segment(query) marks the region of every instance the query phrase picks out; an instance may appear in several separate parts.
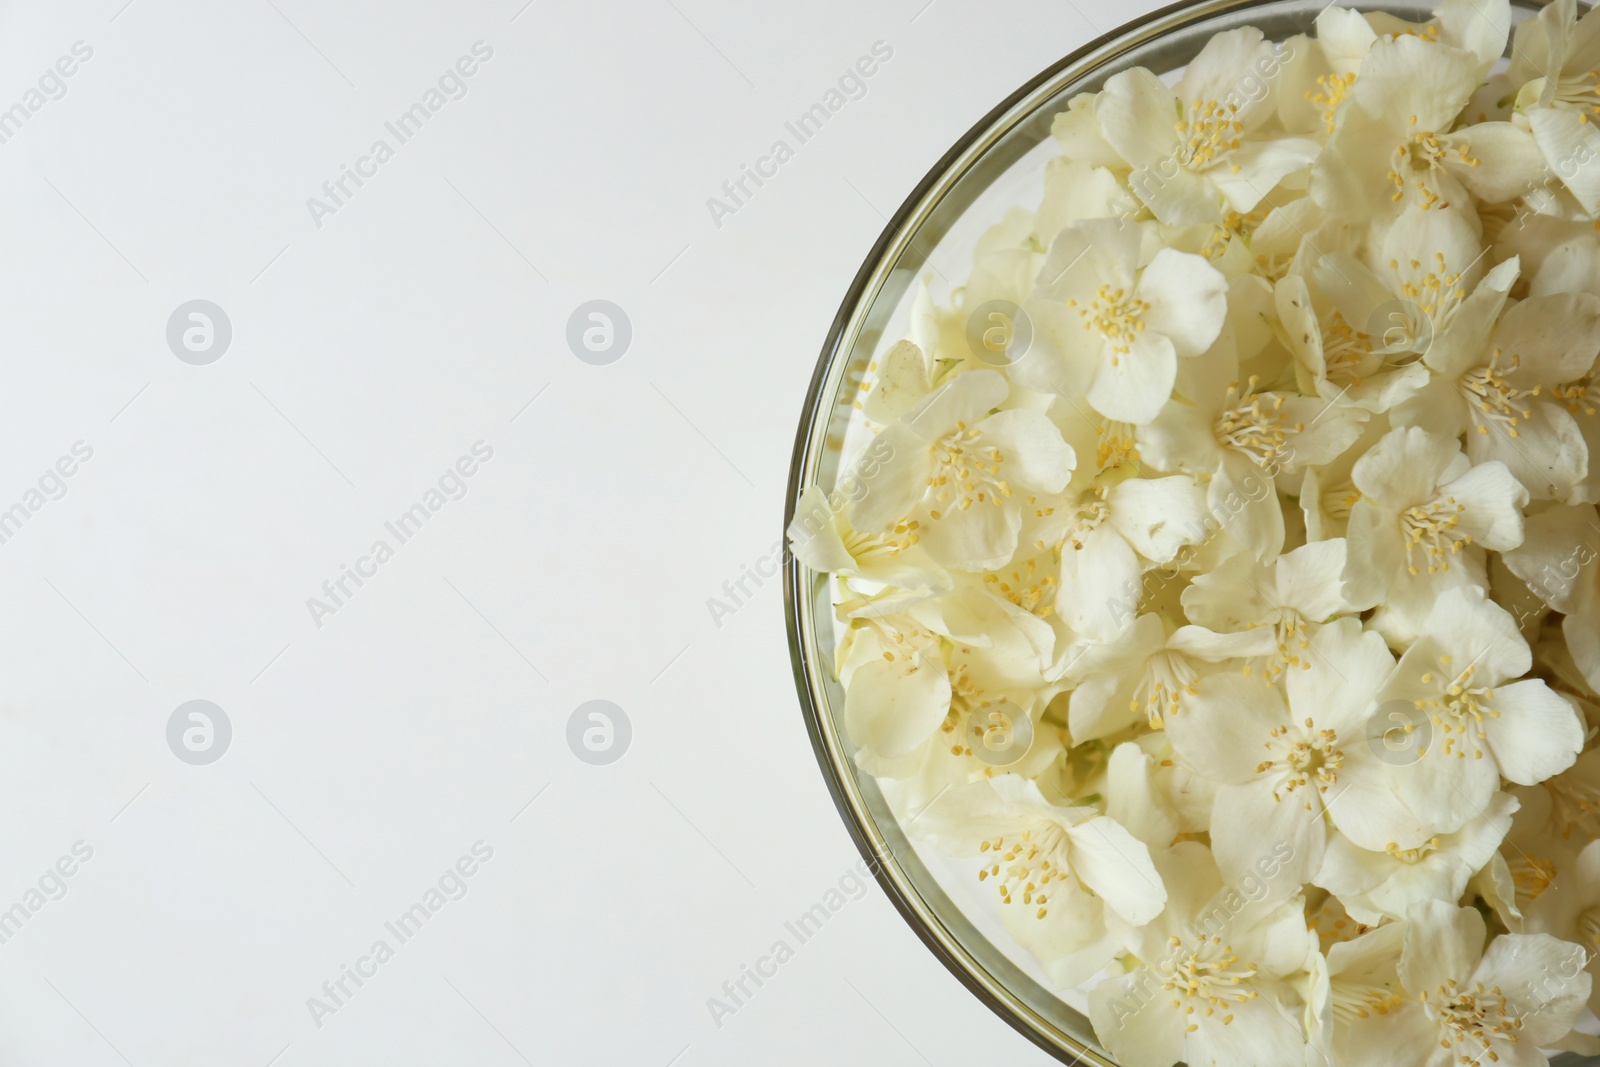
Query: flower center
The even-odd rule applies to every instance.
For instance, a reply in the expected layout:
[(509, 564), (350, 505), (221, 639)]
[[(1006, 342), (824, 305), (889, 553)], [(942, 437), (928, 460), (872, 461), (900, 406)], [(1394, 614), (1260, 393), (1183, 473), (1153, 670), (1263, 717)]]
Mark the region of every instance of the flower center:
[(1356, 72), (1345, 74), (1328, 74), (1319, 76), (1316, 80), (1319, 91), (1306, 91), (1305, 98), (1317, 108), (1323, 117), (1326, 131), (1331, 134), (1335, 129), (1335, 118), (1338, 107), (1348, 96), (1357, 78)]
[(1396, 842), (1390, 842), (1386, 844), (1385, 849), (1386, 853), (1395, 859), (1408, 865), (1414, 865), (1439, 849), (1439, 838), (1435, 836), (1413, 848), (1401, 849)]
[[(1442, 688), (1438, 697), (1416, 702), (1419, 708), (1431, 708), (1430, 721), (1434, 727), (1442, 730), (1444, 736), (1443, 749), (1446, 756), (1453, 754), (1458, 758), (1466, 758), (1469, 747), (1473, 758), (1484, 758), (1486, 735), (1484, 724), (1487, 720), (1499, 718), (1500, 713), (1487, 705), (1494, 697), (1493, 687), (1472, 685), (1475, 665), (1470, 665)], [(1424, 685), (1435, 684), (1436, 677), (1431, 671), (1420, 676)], [(1440, 667), (1448, 671), (1452, 663), (1452, 656), (1440, 656)]]
[(1150, 305), (1123, 288), (1103, 283), (1087, 306), (1080, 305), (1076, 299), (1068, 299), (1067, 305), (1076, 309), (1086, 328), (1100, 333), (1111, 347), (1113, 364), (1117, 364), (1119, 355), (1130, 351), (1132, 344), (1145, 329), (1144, 314), (1150, 309)]
[(1501, 1057), (1491, 1048), (1495, 1038), (1501, 1038), (1513, 1044), (1518, 1042), (1523, 1020), (1513, 1015), (1509, 1002), (1498, 985), (1487, 989), (1482, 983), (1475, 983), (1471, 991), (1460, 988), (1452, 979), (1422, 999), (1441, 1028), (1441, 1045), (1453, 1051), (1460, 1063), (1473, 1063), (1486, 1054), (1494, 1061)]
[(1442, 198), (1437, 187), (1438, 177), (1445, 161), (1451, 159), (1470, 167), (1481, 166), (1481, 160), (1473, 155), (1466, 140), (1442, 136), (1435, 131), (1416, 131), (1417, 116), (1412, 115), (1409, 120), (1413, 130), (1410, 139), (1399, 144), (1394, 151), (1388, 176), (1395, 188), (1392, 200), (1402, 200), (1408, 180), (1420, 192), (1423, 208), (1450, 207), (1449, 202)]
[(973, 713), (1003, 704), (1004, 698), (992, 693), (972, 679), (966, 663), (960, 663), (949, 673), (952, 696), (951, 707), (940, 727), (940, 732), (951, 736), (950, 754), (954, 756), (972, 756), (972, 751), (961, 732), (963, 724), (972, 720)]
[(1335, 311), (1329, 325), (1323, 333), (1325, 376), (1329, 381), (1346, 384), (1353, 387), (1361, 384), (1373, 354), (1372, 340), (1370, 336), (1353, 328), (1339, 312)]
[(1151, 729), (1163, 729), (1166, 717), (1180, 713), (1183, 697), (1195, 695), (1197, 673), (1184, 655), (1164, 650), (1151, 656), (1147, 662), (1129, 705), (1130, 711), (1144, 710)]
[(975, 503), (1000, 506), (1013, 492), (1000, 476), (1005, 457), (998, 447), (978, 445), (979, 432), (958, 422), (956, 428), (939, 439), (932, 447), (932, 469), (927, 482), (940, 508), (930, 510), (930, 516), (936, 520), (953, 507), (965, 511)]
[(1336, 1019), (1348, 1023), (1355, 1019), (1365, 1019), (1375, 1015), (1383, 1016), (1402, 1005), (1406, 999), (1385, 986), (1368, 984), (1333, 981), (1330, 991), (1333, 1011)]
[(1273, 798), (1276, 802), (1313, 782), (1321, 793), (1337, 782), (1344, 755), (1338, 744), (1337, 732), (1331, 729), (1316, 730), (1314, 722), (1309, 716), (1299, 726), (1284, 724), (1273, 728), (1265, 744), (1270, 757), (1258, 764), (1255, 773), (1264, 774), (1275, 772), (1282, 777), (1273, 790)]
[(1336, 520), (1348, 520), (1355, 504), (1360, 500), (1361, 494), (1350, 479), (1346, 479), (1328, 486), (1321, 492), (1321, 504), (1323, 512), (1330, 518)]
[(920, 538), (920, 524), (917, 520), (903, 519), (888, 531), (872, 534), (854, 533), (847, 539), (846, 546), (851, 556), (860, 561), (867, 561), (890, 558), (917, 544)]
[(1127, 464), (1137, 464), (1140, 458), (1133, 426), (1127, 423), (1108, 421), (1096, 425), (1097, 446), (1096, 451), (1096, 460), (1098, 468), (1103, 471)]
[(1589, 838), (1600, 837), (1600, 781), (1588, 780), (1583, 775), (1568, 773), (1546, 780), (1543, 784), (1552, 798), (1552, 818), (1557, 824), (1564, 839), (1569, 839), (1575, 829), (1584, 830)]
[(1466, 507), (1453, 497), (1442, 497), (1428, 503), (1409, 508), (1400, 517), (1401, 530), (1405, 540), (1409, 574), (1421, 574), (1420, 562), (1430, 574), (1445, 572), (1450, 568), (1449, 557), (1456, 554), (1472, 542), (1472, 535), (1458, 531), (1460, 518)]
[(1585, 910), (1577, 917), (1576, 924), (1577, 933), (1582, 942), (1590, 951), (1592, 957), (1595, 952), (1600, 952), (1600, 905), (1596, 905)]
[(1227, 251), (1234, 238), (1249, 238), (1265, 219), (1269, 207), (1263, 205), (1246, 213), (1230, 209), (1225, 215), (1223, 222), (1215, 224), (1200, 251), (1208, 260), (1215, 261)]
[(1304, 428), (1299, 424), (1290, 426), (1282, 410), (1284, 399), (1280, 394), (1254, 392), (1260, 377), (1252, 375), (1242, 389), (1238, 382), (1230, 385), (1224, 402), (1226, 406), (1215, 422), (1213, 430), (1219, 445), (1245, 454), (1261, 467), (1270, 467), (1287, 453), (1290, 434)]
[(1591, 114), (1600, 114), (1600, 71), (1592, 69), (1575, 75), (1565, 75), (1558, 78), (1550, 106), (1567, 110), (1580, 111), (1580, 121), (1588, 122)]
[(991, 590), (1015, 605), (1042, 618), (1048, 618), (1054, 611), (1057, 588), (1057, 576), (1046, 571), (1042, 574), (1035, 558), (1029, 558), (1026, 562), (1013, 566), (1008, 574), (992, 573), (984, 575), (983, 581)]
[(1558, 872), (1554, 863), (1520, 852), (1516, 859), (1508, 859), (1508, 865), (1516, 890), (1519, 905), (1534, 901), (1552, 886)]
[(1065, 865), (1052, 860), (1051, 856), (1059, 856), (1065, 843), (1065, 835), (1061, 828), (1051, 823), (1045, 823), (1026, 831), (1010, 842), (1002, 835), (980, 844), (980, 853), (995, 853), (996, 858), (990, 865), (979, 871), (979, 881), (996, 878), (1002, 904), (1013, 904), (1019, 896), (1024, 905), (1037, 907), (1036, 918), (1043, 919), (1047, 913), (1048, 894), (1044, 890), (1053, 881), (1064, 879), (1068, 873)]
[(1187, 116), (1177, 122), (1175, 128), (1182, 140), (1179, 150), (1179, 161), (1188, 169), (1199, 171), (1206, 169), (1240, 148), (1244, 124), (1238, 117), (1240, 105), (1231, 102), (1225, 105), (1215, 100), (1196, 100), (1191, 103)]
[[(1168, 942), (1174, 951), (1158, 965), (1163, 989), (1173, 994), (1172, 1007), (1183, 1009), (1186, 1016), (1192, 1016), (1198, 1011), (1209, 1018), (1219, 1009), (1225, 1013), (1220, 1020), (1225, 1026), (1235, 1019), (1229, 1009), (1257, 998), (1260, 994), (1253, 989), (1239, 988), (1260, 971), (1255, 963), (1242, 963), (1230, 944), (1224, 944), (1220, 936), (1203, 937), (1191, 948), (1175, 936)], [(1189, 1032), (1197, 1031), (1198, 1025), (1191, 1021), (1187, 1028)]]
[(1471, 369), (1460, 377), (1458, 387), (1469, 408), (1473, 410), (1478, 433), (1487, 434), (1491, 423), (1513, 438), (1520, 436), (1519, 423), (1532, 416), (1532, 410), (1522, 405), (1521, 400), (1541, 394), (1542, 385), (1527, 390), (1514, 387), (1505, 376), (1520, 366), (1520, 356), (1513, 356), (1502, 365), (1503, 351), (1498, 347), (1492, 350), (1489, 364)]
[(1551, 386), (1551, 393), (1555, 399), (1565, 402), (1571, 415), (1594, 416), (1597, 410), (1593, 400), (1588, 394), (1592, 384), (1592, 375), (1587, 375), (1573, 382)]
[(1081, 494), (1073, 506), (1067, 530), (1064, 535), (1064, 541), (1070, 541), (1074, 550), (1081, 550), (1083, 546), (1082, 538), (1103, 524), (1109, 516), (1110, 508), (1107, 500), (1108, 490), (1103, 486), (1097, 486)]
[(1461, 272), (1450, 270), (1442, 252), (1436, 252), (1430, 267), (1424, 271), (1424, 261), (1419, 259), (1390, 259), (1389, 266), (1399, 283), (1401, 295), (1414, 304), (1422, 320), (1420, 324), (1406, 326), (1407, 337), (1428, 341), (1439, 330), (1465, 297)]
[[(1274, 628), (1277, 642), (1276, 650), (1265, 657), (1264, 670), (1267, 682), (1274, 682), (1288, 667), (1310, 668), (1310, 663), (1299, 654), (1309, 649), (1310, 644), (1305, 621), (1298, 612), (1290, 608), (1279, 607), (1274, 609), (1272, 618), (1266, 623)], [(1251, 674), (1251, 666), (1247, 663), (1244, 668), (1244, 674)], [(1263, 624), (1256, 622), (1251, 624), (1251, 629)]]

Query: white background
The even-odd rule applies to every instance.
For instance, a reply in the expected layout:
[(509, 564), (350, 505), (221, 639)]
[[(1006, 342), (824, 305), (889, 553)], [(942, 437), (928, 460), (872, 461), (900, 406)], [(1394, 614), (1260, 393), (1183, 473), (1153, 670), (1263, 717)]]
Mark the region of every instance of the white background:
[[(944, 151), (991, 106), (1058, 57), (1155, 5), (1094, 0), (985, 4), (962, 0), (744, 5), (720, 0), (313, 3), (309, 0), (6, 0), (0, 14), (0, 109), (14, 104), (79, 40), (94, 54), (0, 149), (0, 512), (18, 502), (78, 440), (94, 454), (0, 549), (0, 911), (20, 901), (78, 840), (94, 854), (0, 949), (0, 1064), (12, 1065), (680, 1064), (946, 1064), (1048, 1062), (946, 974), (872, 885), (719, 1027), (706, 1006), (858, 861), (816, 768), (795, 698), (775, 579), (717, 626), (706, 602), (776, 546), (792, 439), (818, 349), (849, 281), (893, 209)], [(495, 851), (467, 886), (319, 1028), (306, 1005), (445, 872), (480, 839)], [(494, 458), (320, 628), (306, 602), (341, 572), (480, 439)], [(569, 314), (596, 297), (615, 301), (632, 320), (632, 346), (607, 367), (580, 362), (564, 340)], [(631, 748), (611, 766), (587, 766), (567, 747), (567, 718), (589, 699), (614, 700), (632, 721)], [(232, 721), (232, 745), (215, 764), (186, 765), (167, 747), (167, 718), (189, 699), (214, 700)], [(168, 316), (196, 297), (224, 308), (234, 336), (221, 360), (194, 367), (167, 348)], [(867, 86), (803, 146), (784, 129), (879, 40), (894, 50)], [(408, 144), (384, 130), (480, 39), (494, 55)], [(397, 153), (319, 228), (305, 202), (382, 136)], [(796, 156), (718, 227), (705, 202), (782, 137)]]

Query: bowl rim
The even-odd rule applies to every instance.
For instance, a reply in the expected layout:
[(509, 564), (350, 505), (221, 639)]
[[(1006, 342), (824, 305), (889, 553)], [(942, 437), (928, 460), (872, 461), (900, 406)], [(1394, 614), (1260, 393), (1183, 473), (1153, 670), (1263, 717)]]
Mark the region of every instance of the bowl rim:
[[(1036, 115), (1039, 109), (1073, 82), (1088, 79), (1121, 56), (1168, 33), (1227, 14), (1282, 5), (1285, 0), (1178, 0), (1104, 32), (1045, 68), (987, 112), (941, 156), (901, 203), (869, 250), (833, 317), (808, 388), (792, 454), (785, 500), (783, 578), (785, 620), (793, 672), (808, 735), (835, 806), (859, 852), (899, 914), (933, 955), (980, 1001), (1032, 1043), (1063, 1062), (1091, 1067), (1119, 1067), (1116, 1063), (1062, 1030), (992, 973), (949, 928), (916, 887), (870, 811), (856, 778), (848, 769), (849, 753), (827, 709), (824, 675), (828, 670), (815, 643), (814, 608), (806, 568), (789, 549), (787, 534), (803, 489), (813, 484), (831, 422), (819, 405), (834, 398), (869, 308), (923, 224), (951, 190), (999, 139)], [(1371, 0), (1358, 6), (1361, 11), (1423, 7), (1416, 0)], [(1513, 8), (1539, 9), (1550, 0), (1512, 0)]]

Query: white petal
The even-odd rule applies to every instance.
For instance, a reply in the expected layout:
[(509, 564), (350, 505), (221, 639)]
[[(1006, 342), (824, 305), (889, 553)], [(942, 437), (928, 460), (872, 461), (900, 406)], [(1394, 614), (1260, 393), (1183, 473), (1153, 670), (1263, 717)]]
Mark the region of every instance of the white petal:
[(1472, 980), (1506, 990), (1511, 1009), (1524, 1023), (1519, 1037), (1530, 1045), (1543, 1046), (1565, 1035), (1577, 1021), (1589, 994), (1591, 979), (1583, 970), (1589, 958), (1583, 947), (1545, 934), (1502, 934), (1488, 946)]
[(818, 486), (812, 485), (803, 491), (796, 507), (795, 515), (786, 532), (791, 547), (796, 557), (807, 566), (819, 572), (831, 572), (854, 569), (855, 561), (845, 546), (835, 526), (835, 515), (827, 497)]
[(964, 509), (956, 507), (940, 511), (936, 521), (926, 505), (919, 514), (922, 527), (919, 542), (931, 558), (942, 565), (967, 570), (985, 570), (997, 568), (1009, 561), (1015, 550), (1021, 523), (1020, 506), (1011, 502), (1002, 503), (992, 498)]
[(1095, 99), (1094, 113), (1106, 140), (1134, 167), (1150, 166), (1175, 157), (1179, 144), (1179, 136), (1174, 127), (1176, 109), (1174, 92), (1146, 68), (1136, 67), (1111, 76)]
[(1149, 466), (1162, 471), (1184, 471), (1195, 474), (1210, 475), (1220, 462), (1221, 452), (1212, 430), (1212, 421), (1217, 413), (1186, 402), (1175, 400), (1168, 403), (1153, 420), (1136, 428), (1136, 436), (1142, 460)]
[(1534, 499), (1565, 501), (1588, 474), (1588, 448), (1582, 432), (1566, 408), (1541, 400), (1533, 400), (1527, 409), (1529, 417), (1521, 419), (1515, 428), (1515, 436), (1497, 421), (1485, 419), (1477, 408), (1469, 408), (1476, 426), (1468, 435), (1468, 451), (1476, 463), (1491, 459), (1503, 461)]
[(1289, 712), (1277, 690), (1260, 676), (1246, 676), (1235, 670), (1201, 678), (1196, 684), (1197, 693), (1187, 702), (1184, 712), (1169, 718), (1165, 727), (1175, 749), (1191, 767), (1224, 783), (1242, 783), (1256, 779), (1263, 746), (1271, 730), (1289, 721)]
[(1461, 588), (1442, 593), (1429, 618), (1427, 628), (1430, 638), (1453, 659), (1458, 670), (1469, 664), (1474, 666), (1476, 684), (1496, 685), (1505, 679), (1520, 677), (1531, 667), (1531, 653), (1514, 620), (1506, 610), (1485, 597), (1480, 589)]
[(1152, 259), (1142, 275), (1137, 292), (1150, 306), (1144, 317), (1146, 327), (1169, 338), (1177, 355), (1186, 357), (1197, 355), (1211, 345), (1220, 331), (1227, 313), (1227, 280), (1204, 257), (1163, 247)]
[(1336, 613), (1350, 611), (1351, 607), (1343, 594), (1343, 576), (1348, 556), (1348, 543), (1343, 537), (1311, 542), (1279, 557), (1275, 567), (1275, 575), (1280, 603), (1295, 609), (1308, 621), (1321, 621)]
[(901, 756), (928, 739), (942, 723), (950, 708), (951, 692), (947, 671), (935, 651), (917, 655), (901, 650), (894, 662), (875, 660), (862, 665), (854, 672), (847, 687), (844, 712), (847, 730), (854, 743), (885, 757)]
[(1356, 487), (1368, 498), (1395, 512), (1433, 501), (1439, 483), (1459, 460), (1461, 453), (1459, 442), (1450, 438), (1437, 436), (1415, 427), (1395, 429), (1383, 437), (1353, 465), (1352, 479)]
[(1561, 180), (1588, 212), (1600, 211), (1600, 167), (1594, 162), (1600, 159), (1600, 132), (1593, 122), (1584, 122), (1582, 112), (1567, 109), (1537, 108), (1526, 113), (1532, 132), (1553, 173)]
[(981, 446), (993, 445), (1001, 450), (1003, 459), (1000, 475), (1011, 488), (1058, 494), (1064, 489), (1076, 464), (1075, 450), (1062, 439), (1060, 431), (1043, 413), (1029, 410), (1009, 409), (986, 418), (975, 427)]
[(1076, 631), (1101, 640), (1111, 640), (1127, 624), (1129, 589), (1137, 589), (1142, 567), (1133, 549), (1113, 526), (1105, 524), (1082, 536), (1080, 550), (1069, 543), (1062, 548), (1061, 577), (1055, 609)]
[[(1210, 830), (1214, 855), (1228, 884), (1245, 888), (1265, 900), (1283, 899), (1299, 891), (1321, 865), (1326, 839), (1320, 800), (1310, 800), (1302, 790), (1273, 796), (1273, 783), (1262, 780), (1239, 785), (1224, 785), (1217, 791)], [(1286, 850), (1291, 858), (1280, 866), (1275, 856)], [(1267, 870), (1275, 871), (1272, 878), (1264, 877)]]
[(850, 523), (857, 529), (869, 533), (882, 532), (907, 516), (927, 491), (933, 467), (928, 442), (904, 423), (888, 426), (869, 447), (870, 460), (857, 467), (857, 482), (862, 493), (851, 506)]
[(1478, 464), (1459, 477), (1440, 487), (1441, 496), (1454, 500), (1465, 508), (1459, 518), (1461, 531), (1472, 536), (1473, 542), (1491, 550), (1504, 552), (1516, 548), (1522, 541), (1524, 534), (1522, 513), (1529, 500), (1527, 491), (1504, 464), (1490, 461)]
[(1080, 880), (1102, 898), (1108, 908), (1133, 925), (1142, 926), (1159, 915), (1168, 898), (1161, 878), (1151, 861), (1148, 847), (1110, 817), (1090, 818), (1070, 830), (1073, 871)]
[(878, 380), (866, 398), (864, 409), (866, 416), (880, 422), (891, 422), (897, 420), (930, 391), (930, 375), (926, 357), (918, 346), (907, 340), (901, 340), (879, 359)]
[(1110, 419), (1137, 424), (1147, 422), (1154, 418), (1169, 398), (1176, 375), (1177, 364), (1173, 343), (1164, 336), (1147, 331), (1136, 337), (1126, 351), (1112, 354), (1103, 361), (1088, 391), (1087, 398), (1096, 411)]
[(1178, 821), (1175, 814), (1156, 788), (1153, 779), (1154, 759), (1133, 742), (1123, 742), (1114, 749), (1107, 764), (1107, 774), (1104, 789), (1107, 814), (1145, 844), (1154, 849), (1164, 849), (1170, 846), (1179, 831)]
[(1095, 1034), (1117, 1061), (1125, 1067), (1171, 1067), (1184, 1056), (1184, 1024), (1182, 1015), (1171, 1008), (1170, 999), (1162, 997), (1161, 978), (1146, 968), (1140, 968), (1131, 973), (1107, 978), (1093, 987), (1089, 994), (1089, 1011)]
[(1509, 122), (1490, 121), (1472, 125), (1444, 138), (1446, 143), (1466, 144), (1470, 153), (1478, 162), (1475, 166), (1457, 157), (1445, 155), (1444, 165), (1476, 196), (1490, 203), (1501, 203), (1522, 196), (1545, 178), (1546, 162), (1537, 141), (1529, 132)]
[(1404, 948), (1399, 966), (1400, 977), (1407, 991), (1415, 995), (1435, 992), (1452, 980), (1464, 984), (1473, 973), (1482, 956), (1487, 929), (1483, 917), (1474, 908), (1457, 908), (1453, 902), (1434, 900), (1417, 904), (1408, 911)]
[(1400, 36), (1377, 40), (1366, 58), (1352, 91), (1354, 100), (1372, 115), (1392, 115), (1397, 123), (1404, 123), (1410, 114), (1416, 116), (1415, 128), (1420, 131), (1446, 131), (1467, 102), (1478, 83), (1474, 71), (1463, 53), (1428, 42), (1416, 36)]
[(1276, 495), (1275, 482), (1263, 470), (1237, 452), (1227, 452), (1214, 475), (1207, 492), (1207, 504), (1212, 514), (1221, 520), (1223, 528), (1242, 546), (1260, 559), (1270, 559), (1281, 551), (1286, 535), (1283, 512)]
[(1180, 475), (1162, 478), (1131, 478), (1114, 487), (1107, 497), (1112, 522), (1134, 549), (1151, 562), (1166, 563), (1174, 557), (1182, 546), (1204, 540), (1205, 493), (1193, 477)]
[(1484, 727), (1501, 774), (1512, 782), (1523, 785), (1537, 784), (1572, 766), (1583, 747), (1585, 731), (1582, 719), (1573, 705), (1539, 679), (1529, 679), (1496, 688), (1491, 705), (1500, 715), (1485, 720)]
[(1285, 683), (1290, 707), (1295, 719), (1313, 718), (1317, 729), (1333, 729), (1341, 739), (1357, 735), (1375, 706), (1374, 699), (1393, 671), (1396, 663), (1380, 635), (1364, 630), (1358, 618), (1346, 617), (1321, 627), (1310, 640), (1306, 669), (1289, 672)]
[(1228, 155), (1225, 160), (1208, 171), (1207, 175), (1235, 211), (1245, 213), (1254, 210), (1271, 190), (1286, 176), (1311, 164), (1322, 148), (1316, 141), (1304, 138), (1279, 138), (1272, 140), (1247, 143)]

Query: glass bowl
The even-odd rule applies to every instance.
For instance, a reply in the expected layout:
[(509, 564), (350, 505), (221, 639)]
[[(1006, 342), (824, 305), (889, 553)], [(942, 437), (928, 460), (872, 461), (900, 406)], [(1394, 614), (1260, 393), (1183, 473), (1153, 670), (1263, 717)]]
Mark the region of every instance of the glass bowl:
[[(1050, 144), (1051, 119), (1076, 93), (1098, 90), (1111, 75), (1138, 65), (1165, 76), (1183, 69), (1215, 33), (1253, 24), (1274, 41), (1309, 31), (1328, 0), (1204, 0), (1167, 7), (1124, 26), (1069, 54), (994, 108), (942, 157), (896, 212), (851, 283), (829, 332), (807, 396), (793, 455), (784, 520), (787, 529), (806, 486), (832, 493), (866, 433), (855, 404), (866, 366), (886, 347), (905, 334), (917, 278), (928, 273), (940, 298), (949, 296), (944, 274), (965, 278), (978, 237), (1011, 205), (1036, 203), (1043, 186), (1044, 164), (1056, 152)], [(1063, 1062), (1117, 1067), (1096, 1040), (1079, 996), (1054, 993), (1031, 958), (1008, 937), (985, 898), (980, 906), (969, 871), (911, 842), (874, 779), (858, 769), (843, 721), (844, 694), (831, 665), (834, 639), (829, 580), (789, 555), (784, 570), (786, 618), (796, 682), (813, 747), (842, 819), (895, 907), (932, 952), (982, 1001), (1025, 1036)], [(1431, 16), (1434, 0), (1382, 0), (1349, 5), (1421, 21)], [(1564, 1054), (1553, 1061), (1563, 1067), (1600, 1064), (1600, 1059)], [(1518, 17), (1539, 9), (1536, 0), (1514, 0)]]

